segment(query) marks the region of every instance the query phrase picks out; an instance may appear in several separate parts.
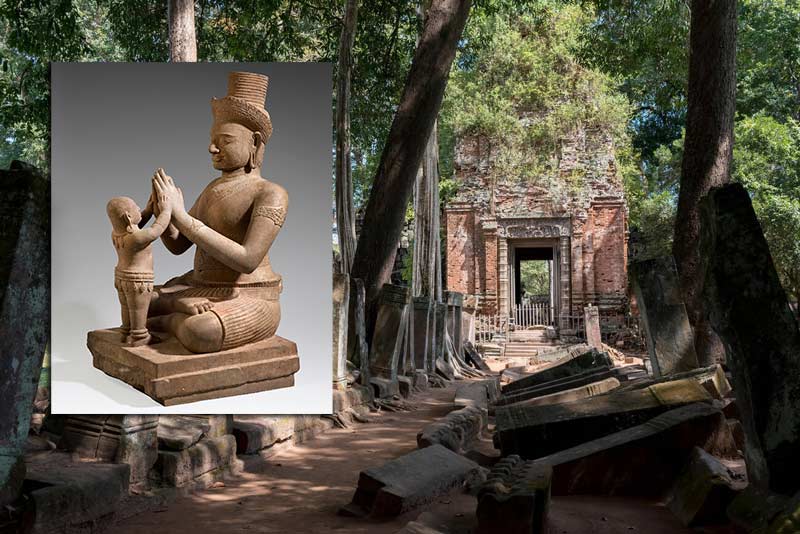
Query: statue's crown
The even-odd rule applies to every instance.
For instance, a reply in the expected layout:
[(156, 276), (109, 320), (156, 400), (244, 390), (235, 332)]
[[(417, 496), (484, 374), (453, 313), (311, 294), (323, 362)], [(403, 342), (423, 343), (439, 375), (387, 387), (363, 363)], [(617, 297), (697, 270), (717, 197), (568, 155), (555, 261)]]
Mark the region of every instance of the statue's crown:
[(268, 89), (269, 77), (260, 74), (247, 72), (230, 72), (228, 80), (228, 91), (227, 96), (240, 98), (256, 106), (263, 108), (265, 104), (266, 94)]
[(220, 99), (212, 98), (212, 112), (215, 122), (232, 122), (241, 124), (254, 131), (261, 132), (265, 144), (271, 135), (272, 131), (271, 119), (264, 107), (269, 80), (267, 76), (249, 72), (230, 72), (228, 79), (228, 92), (226, 97)]

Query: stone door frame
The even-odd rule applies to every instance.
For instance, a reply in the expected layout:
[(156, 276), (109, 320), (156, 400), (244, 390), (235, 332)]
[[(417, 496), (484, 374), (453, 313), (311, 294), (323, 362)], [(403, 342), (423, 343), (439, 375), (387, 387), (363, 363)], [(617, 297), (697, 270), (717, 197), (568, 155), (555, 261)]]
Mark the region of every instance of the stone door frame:
[(514, 274), (513, 270), (514, 260), (514, 247), (530, 243), (534, 246), (553, 246), (553, 275), (555, 295), (552, 303), (560, 328), (567, 328), (572, 307), (571, 268), (571, 219), (567, 217), (515, 217), (513, 218), (497, 218), (498, 253), (498, 312), (506, 316), (510, 316), (514, 287)]
[(550, 283), (550, 305), (554, 312), (554, 317), (559, 318), (560, 302), (560, 273), (559, 250), (559, 238), (543, 238), (531, 239), (521, 238), (519, 239), (507, 239), (508, 257), (507, 255), (509, 284), (508, 291), (509, 308), (508, 313), (511, 314), (511, 308), (515, 305), (516, 289), (516, 262), (517, 249), (535, 248), (546, 249), (551, 249), (552, 253), (552, 269)]

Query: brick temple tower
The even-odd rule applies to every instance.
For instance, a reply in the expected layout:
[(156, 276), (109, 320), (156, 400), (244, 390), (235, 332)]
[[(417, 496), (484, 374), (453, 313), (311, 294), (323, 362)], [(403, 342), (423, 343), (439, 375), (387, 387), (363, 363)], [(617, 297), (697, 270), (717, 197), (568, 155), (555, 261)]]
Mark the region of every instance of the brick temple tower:
[(582, 314), (583, 306), (592, 303), (609, 312), (623, 312), (627, 304), (627, 208), (611, 135), (603, 130), (585, 128), (577, 130), (561, 141), (555, 164), (556, 175), (547, 179), (527, 181), (511, 176), (497, 178), (495, 187), (491, 187), (490, 171), (492, 156), (488, 151), (486, 141), (479, 137), (461, 138), (457, 144), (455, 154), (456, 179), (459, 186), (457, 195), (445, 208), (445, 224), (447, 235), (446, 262), (446, 281), (448, 290), (479, 296), (483, 313), (512, 314), (521, 301), (520, 266), (524, 260), (547, 260), (550, 274), (549, 323), (555, 326), (565, 325), (570, 317)]

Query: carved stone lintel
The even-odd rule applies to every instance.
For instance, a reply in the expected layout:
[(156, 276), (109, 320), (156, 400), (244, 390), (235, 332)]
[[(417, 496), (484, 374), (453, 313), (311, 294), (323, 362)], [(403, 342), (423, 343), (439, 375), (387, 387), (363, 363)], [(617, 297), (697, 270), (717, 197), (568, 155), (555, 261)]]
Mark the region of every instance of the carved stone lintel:
[(524, 218), (504, 219), (498, 220), (498, 236), (501, 237), (516, 239), (525, 238), (547, 238), (568, 237), (571, 233), (571, 223), (569, 218), (537, 218)]

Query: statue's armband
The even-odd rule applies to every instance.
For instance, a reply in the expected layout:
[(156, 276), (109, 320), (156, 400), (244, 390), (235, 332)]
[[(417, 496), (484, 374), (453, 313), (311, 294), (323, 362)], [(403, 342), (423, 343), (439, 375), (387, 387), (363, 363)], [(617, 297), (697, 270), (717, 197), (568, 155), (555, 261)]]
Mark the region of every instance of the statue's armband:
[(265, 217), (271, 220), (277, 227), (282, 227), (284, 221), (286, 216), (286, 209), (281, 206), (272, 206), (260, 205), (255, 208), (253, 212), (253, 217)]

